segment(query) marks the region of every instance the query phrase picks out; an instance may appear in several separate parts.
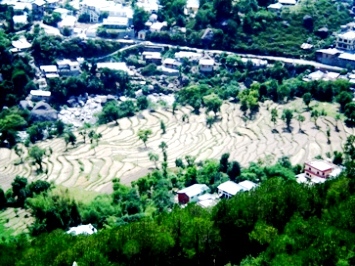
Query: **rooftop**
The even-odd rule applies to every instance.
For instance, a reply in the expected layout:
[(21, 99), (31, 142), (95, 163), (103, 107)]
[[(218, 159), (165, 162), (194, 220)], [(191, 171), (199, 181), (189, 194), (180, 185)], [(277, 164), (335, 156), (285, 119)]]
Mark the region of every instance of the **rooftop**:
[(355, 61), (355, 54), (345, 53), (342, 54), (338, 56), (340, 57), (337, 58), (351, 61)]
[(170, 58), (166, 58), (163, 62), (163, 64), (178, 65), (182, 64), (174, 59)]
[(69, 234), (77, 235), (82, 234), (91, 235), (95, 233), (97, 233), (97, 229), (95, 228), (90, 224), (86, 225), (81, 225), (76, 227), (72, 227), (66, 232)]
[(176, 193), (181, 194), (185, 194), (190, 197), (193, 197), (202, 193), (209, 190), (208, 186), (204, 184), (195, 184), (193, 185), (188, 187), (181, 190)]
[(241, 186), (232, 181), (226, 181), (218, 186), (218, 189), (231, 195), (235, 195), (236, 194), (240, 191), (243, 191), (244, 189), (245, 188)]
[(51, 92), (50, 91), (36, 90), (31, 90), (30, 93), (32, 96), (36, 96), (49, 97), (51, 96)]
[(283, 5), (279, 2), (277, 3), (271, 4), (266, 8), (271, 9), (278, 9), (276, 10), (282, 9)]
[(124, 26), (128, 26), (129, 22), (129, 18), (127, 17), (109, 17), (105, 19), (103, 19), (103, 25), (111, 25)]
[(297, 3), (297, 1), (295, 0), (278, 0), (278, 3), (280, 3), (284, 5), (296, 5)]
[(306, 162), (306, 164), (311, 166), (320, 171), (324, 171), (334, 168), (334, 165), (331, 164), (325, 161), (321, 160), (312, 160), (314, 161)]
[(43, 0), (36, 0), (32, 3), (35, 4), (38, 6), (42, 6), (46, 4), (47, 3)]
[(97, 68), (99, 69), (103, 68), (107, 68), (113, 70), (119, 71), (123, 71), (129, 74), (131, 74), (131, 72), (127, 66), (126, 63), (122, 62), (104, 62), (102, 63), (97, 63)]
[(16, 41), (12, 41), (12, 46), (14, 46), (16, 48), (21, 50), (22, 49), (26, 49), (31, 47), (31, 45), (27, 40), (25, 37), (24, 37), (20, 38), (20, 39)]
[(215, 63), (216, 62), (212, 59), (200, 59), (199, 61), (199, 65), (208, 65), (213, 66)]
[(27, 24), (28, 22), (27, 18), (27, 14), (23, 15), (13, 16), (13, 22), (16, 24)]
[(335, 55), (339, 53), (343, 53), (343, 52), (335, 48), (331, 48), (327, 49), (322, 49), (315, 51), (317, 52), (331, 55)]
[(44, 66), (40, 66), (40, 69), (45, 72), (48, 73), (53, 72), (57, 72), (58, 70), (56, 65), (42, 65)]
[(338, 37), (341, 38), (349, 40), (355, 40), (355, 31), (349, 31), (342, 34), (339, 34)]
[(238, 185), (243, 187), (244, 188), (246, 189), (243, 189), (248, 191), (252, 189), (258, 185), (253, 182), (248, 180), (244, 180), (246, 181), (243, 181), (239, 183), (238, 184)]

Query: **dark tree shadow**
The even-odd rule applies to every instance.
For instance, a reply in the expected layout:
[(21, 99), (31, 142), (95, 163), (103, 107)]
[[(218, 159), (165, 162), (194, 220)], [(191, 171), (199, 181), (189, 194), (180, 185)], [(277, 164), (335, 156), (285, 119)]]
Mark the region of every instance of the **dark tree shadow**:
[(280, 132), (276, 129), (272, 129), (271, 133), (272, 132), (274, 134), (278, 134)]

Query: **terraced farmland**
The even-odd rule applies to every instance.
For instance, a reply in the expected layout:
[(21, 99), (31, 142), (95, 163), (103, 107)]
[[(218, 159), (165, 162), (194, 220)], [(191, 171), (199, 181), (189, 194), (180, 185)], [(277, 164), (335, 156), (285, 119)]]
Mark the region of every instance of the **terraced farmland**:
[[(205, 115), (190, 115), (189, 122), (182, 122), (183, 113), (190, 114), (191, 110), (184, 107), (177, 111), (174, 117), (170, 111), (159, 110), (152, 113), (145, 111), (140, 115), (130, 118), (121, 119), (118, 126), (114, 123), (101, 126), (96, 130), (103, 135), (97, 148), (93, 149), (90, 144), (84, 144), (82, 138), (76, 132), (78, 140), (76, 146), (65, 151), (65, 144), (63, 139), (48, 140), (37, 144), (42, 147), (52, 147), (53, 153), (49, 158), (44, 160), (45, 164), (44, 168), (49, 170), (47, 174), (36, 175), (34, 167), (27, 161), (23, 164), (14, 166), (14, 162), (18, 159), (14, 152), (7, 149), (0, 149), (0, 185), (5, 189), (9, 188), (13, 178), (17, 175), (22, 175), (32, 180), (41, 179), (54, 182), (69, 187), (76, 187), (101, 192), (111, 192), (111, 180), (118, 176), (123, 184), (128, 184), (149, 172), (154, 167), (154, 163), (148, 160), (148, 152), (160, 153), (159, 144), (164, 140), (168, 146), (169, 166), (173, 167), (176, 158), (188, 155), (196, 156), (198, 160), (209, 158), (219, 158), (224, 152), (229, 152), (231, 159), (239, 161), (245, 167), (250, 162), (265, 158), (268, 155), (275, 160), (282, 155), (290, 156), (292, 163), (301, 163), (318, 155), (325, 157), (325, 153), (340, 150), (348, 135), (354, 134), (354, 130), (346, 127), (338, 120), (339, 132), (335, 131), (335, 120), (331, 117), (320, 117), (317, 122), (321, 129), (317, 130), (308, 112), (302, 112), (306, 119), (301, 126), (305, 133), (299, 133), (299, 123), (293, 118), (292, 123), (292, 132), (284, 131), (285, 124), (280, 118), (276, 124), (277, 133), (272, 132), (274, 126), (270, 121), (270, 114), (267, 108), (277, 107), (280, 115), (283, 107), (269, 102), (263, 104), (255, 120), (244, 122), (238, 105), (229, 103), (223, 105), (220, 120), (213, 125), (211, 129), (207, 128)], [(138, 129), (149, 129), (153, 132), (147, 143), (147, 149), (137, 136)], [(300, 99), (285, 106), (296, 109), (302, 104)], [(161, 135), (160, 124), (161, 119), (166, 125), (166, 134)], [(329, 127), (331, 135), (329, 145), (326, 132)]]

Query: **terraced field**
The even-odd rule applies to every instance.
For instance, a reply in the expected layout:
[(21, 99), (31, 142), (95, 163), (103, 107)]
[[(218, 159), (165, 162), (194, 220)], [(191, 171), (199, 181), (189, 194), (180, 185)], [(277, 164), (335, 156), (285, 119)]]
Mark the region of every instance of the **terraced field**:
[[(276, 159), (283, 155), (290, 156), (292, 163), (301, 163), (318, 155), (324, 156), (328, 152), (340, 150), (348, 135), (354, 134), (354, 129), (347, 128), (338, 120), (339, 132), (335, 131), (335, 120), (331, 117), (322, 117), (318, 119), (319, 130), (315, 128), (314, 121), (310, 121), (310, 113), (302, 111), (307, 120), (300, 125), (305, 133), (299, 133), (299, 123), (293, 118), (292, 123), (292, 132), (285, 131), (285, 123), (281, 119), (276, 123), (276, 128), (279, 133), (273, 133), (274, 126), (270, 121), (270, 114), (267, 109), (277, 106), (280, 115), (283, 108), (289, 107), (301, 110), (301, 99), (284, 106), (279, 106), (269, 102), (262, 105), (259, 113), (253, 121), (243, 122), (239, 105), (228, 103), (223, 104), (220, 120), (213, 125), (211, 129), (207, 128), (205, 115), (190, 115), (189, 122), (182, 122), (183, 113), (190, 114), (191, 110), (187, 108), (180, 108), (174, 117), (170, 111), (159, 110), (152, 113), (145, 111), (140, 115), (130, 118), (121, 119), (118, 126), (113, 123), (101, 126), (96, 130), (104, 136), (94, 150), (89, 143), (84, 144), (82, 138), (77, 134), (78, 141), (77, 146), (65, 151), (65, 144), (63, 139), (48, 140), (37, 144), (42, 147), (51, 147), (54, 152), (49, 158), (44, 160), (48, 174), (35, 175), (35, 167), (28, 162), (15, 166), (14, 162), (18, 159), (14, 152), (7, 149), (0, 149), (0, 185), (5, 189), (9, 188), (13, 178), (17, 175), (22, 175), (32, 180), (41, 179), (54, 182), (67, 187), (76, 187), (99, 192), (110, 192), (112, 188), (111, 180), (116, 177), (120, 178), (122, 183), (127, 184), (148, 173), (154, 167), (154, 163), (148, 160), (148, 152), (160, 153), (159, 144), (164, 140), (168, 146), (169, 166), (173, 167), (176, 158), (188, 155), (196, 156), (198, 160), (209, 158), (219, 158), (224, 152), (229, 152), (231, 159), (239, 161), (243, 166), (247, 166), (249, 162), (256, 161), (267, 156)], [(149, 128), (154, 132), (147, 142), (147, 149), (137, 136), (138, 130)], [(166, 134), (161, 135), (160, 124), (161, 119), (166, 125)], [(329, 145), (327, 138), (327, 127), (331, 133)]]

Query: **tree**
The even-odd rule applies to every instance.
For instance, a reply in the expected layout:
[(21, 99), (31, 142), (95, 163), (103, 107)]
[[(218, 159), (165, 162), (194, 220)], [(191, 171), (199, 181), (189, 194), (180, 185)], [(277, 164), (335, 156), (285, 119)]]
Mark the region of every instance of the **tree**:
[(343, 153), (338, 151), (334, 151), (333, 163), (337, 165), (341, 165), (343, 161)]
[(335, 119), (336, 122), (335, 129), (338, 133), (339, 132), (338, 121), (341, 120), (341, 115), (340, 114), (336, 114)]
[(22, 207), (24, 206), (24, 203), (29, 193), (28, 192), (26, 188), (28, 181), (25, 177), (17, 176), (16, 176), (14, 180), (11, 184), (12, 186), (12, 190), (13, 196), (16, 200), (17, 206)]
[(72, 131), (67, 131), (64, 135), (63, 137), (66, 144), (66, 149), (67, 151), (67, 147), (69, 143), (73, 146), (75, 145), (76, 141), (76, 137)]
[(84, 145), (86, 142), (86, 138), (89, 132), (87, 131), (91, 128), (91, 124), (90, 124), (86, 122), (85, 122), (81, 129), (80, 128), (79, 135), (80, 135), (83, 137)]
[(206, 124), (209, 129), (211, 128), (213, 124), (216, 120), (216, 118), (212, 116), (208, 115), (206, 118)]
[(274, 129), (276, 126), (276, 124), (278, 116), (278, 112), (276, 108), (272, 108), (274, 109), (271, 109), (271, 121), (274, 125)]
[(149, 159), (150, 161), (154, 162), (156, 170), (157, 168), (158, 170), (157, 162), (159, 159), (159, 155), (151, 152), (148, 153)]
[(116, 101), (111, 101), (104, 105), (102, 112), (99, 114), (98, 119), (99, 124), (103, 124), (108, 123), (112, 121), (116, 121), (116, 125), (118, 125), (118, 121), (117, 121), (120, 117), (120, 112), (119, 107)]
[(5, 208), (7, 204), (7, 200), (5, 196), (5, 194), (2, 188), (0, 186), (0, 210), (4, 209)]
[(308, 92), (304, 94), (302, 98), (303, 98), (303, 100), (304, 104), (308, 107), (306, 108), (309, 109), (309, 105), (311, 101), (312, 97), (311, 93)]
[(303, 115), (299, 114), (297, 117), (297, 119), (299, 122), (299, 131), (302, 132), (304, 131), (301, 129), (301, 122), (302, 124), (305, 120), (305, 117)]
[(64, 133), (65, 125), (62, 121), (63, 120), (58, 119), (60, 120), (57, 120), (55, 124), (57, 133), (58, 136), (62, 135)]
[(229, 177), (232, 181), (235, 181), (238, 176), (240, 176), (241, 172), (241, 168), (239, 163), (237, 161), (233, 161), (229, 163), (227, 173)]
[(215, 12), (217, 21), (225, 20), (229, 18), (231, 14), (232, 8), (232, 1), (230, 0), (214, 0), (213, 3), (213, 9)]
[(354, 125), (355, 123), (355, 102), (352, 102), (347, 104), (346, 103), (344, 115), (347, 117), (347, 121), (350, 122), (351, 125)]
[(149, 13), (144, 10), (145, 9), (139, 8), (135, 8), (134, 10), (133, 19), (133, 23), (135, 31), (137, 32), (145, 28), (145, 23), (148, 21), (149, 17)]
[(20, 159), (20, 163), (23, 163), (23, 159), (22, 156), (24, 153), (23, 147), (22, 149), (19, 144), (17, 144), (14, 146), (14, 150), (16, 154)]
[(315, 119), (314, 120), (315, 126), (317, 129), (319, 128), (317, 124), (317, 120), (320, 115), (318, 111), (319, 110), (313, 110), (311, 113), (311, 118)]
[(166, 132), (166, 126), (163, 120), (160, 120), (160, 127), (162, 131), (162, 134), (165, 134)]
[(291, 119), (292, 121), (293, 115), (293, 111), (289, 109), (285, 109), (283, 110), (282, 119), (285, 121), (288, 131), (290, 131)]
[(219, 112), (223, 102), (216, 94), (213, 93), (211, 94), (203, 97), (204, 106), (205, 105), (207, 109), (207, 112), (212, 111), (214, 112), (215, 116), (217, 116), (217, 112)]
[(345, 91), (341, 91), (336, 98), (336, 101), (339, 103), (340, 107), (340, 112), (344, 112), (346, 104), (351, 103), (353, 99), (353, 97), (352, 93)]
[(138, 138), (144, 143), (145, 147), (147, 147), (146, 143), (150, 135), (152, 135), (152, 131), (149, 129), (144, 129), (146, 130), (140, 129), (137, 134)]
[(174, 101), (172, 105), (172, 114), (175, 115), (175, 111), (176, 113), (178, 103), (175, 101)]
[(42, 161), (44, 157), (46, 154), (46, 150), (39, 147), (39, 146), (36, 145), (31, 148), (30, 147), (29, 154), (30, 158), (31, 158), (35, 161), (33, 162), (39, 166), (38, 172), (43, 172), (43, 168)]
[(219, 164), (220, 162), (219, 170), (220, 172), (227, 173), (229, 162), (228, 164), (228, 160), (230, 155), (229, 153), (226, 153), (222, 154), (222, 155), (220, 159), (220, 160)]
[(139, 96), (137, 99), (137, 106), (139, 109), (140, 110), (144, 110), (148, 108), (149, 104), (147, 97), (143, 95), (144, 96)]

